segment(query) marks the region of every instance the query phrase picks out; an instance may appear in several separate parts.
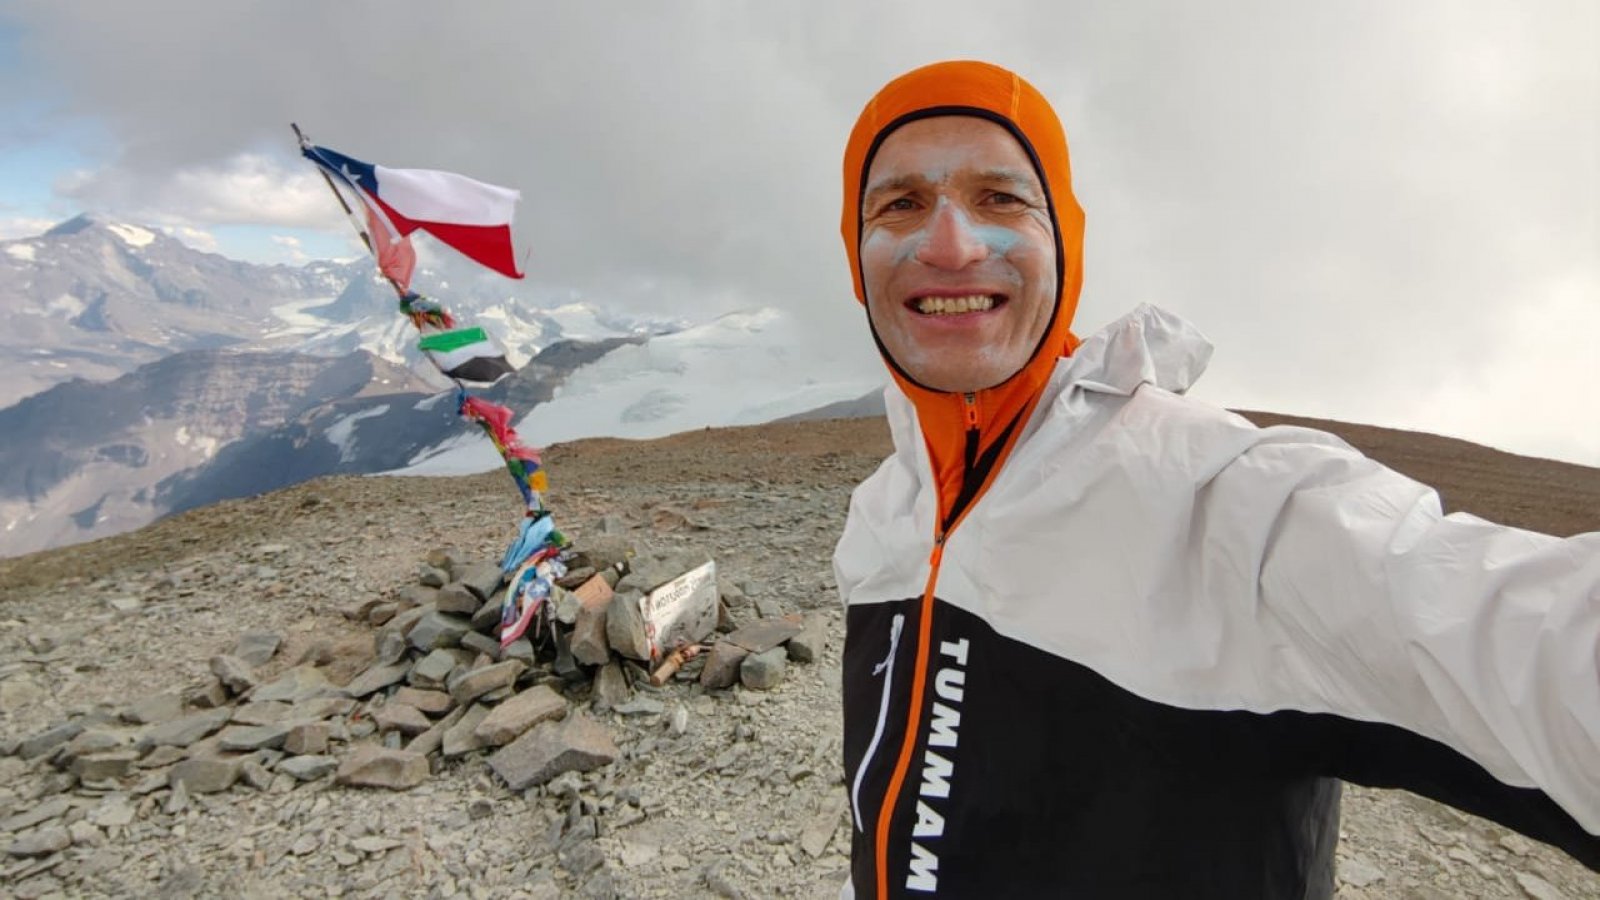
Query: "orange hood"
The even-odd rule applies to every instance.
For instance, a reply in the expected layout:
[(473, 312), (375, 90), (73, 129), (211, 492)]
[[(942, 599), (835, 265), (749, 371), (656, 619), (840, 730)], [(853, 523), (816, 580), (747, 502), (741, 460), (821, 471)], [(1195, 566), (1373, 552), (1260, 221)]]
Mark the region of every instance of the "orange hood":
[(1058, 359), (1070, 355), (1079, 342), (1069, 329), (1081, 289), (1084, 216), (1072, 192), (1068, 150), (1063, 129), (1051, 106), (1034, 87), (1014, 73), (988, 63), (950, 60), (916, 69), (891, 81), (869, 101), (852, 130), (844, 156), (842, 233), (857, 298), (865, 305), (866, 295), (860, 260), (862, 195), (873, 155), (889, 133), (908, 122), (938, 115), (970, 115), (996, 122), (1009, 130), (1032, 159), (1047, 196), (1056, 239), (1058, 292), (1054, 313), (1040, 341), (1023, 367), (1001, 384), (976, 392), (970, 403), (964, 394), (931, 390), (912, 380), (877, 342), (896, 383), (915, 406), (938, 485), (941, 533), (948, 531), (994, 477), (1031, 414)]

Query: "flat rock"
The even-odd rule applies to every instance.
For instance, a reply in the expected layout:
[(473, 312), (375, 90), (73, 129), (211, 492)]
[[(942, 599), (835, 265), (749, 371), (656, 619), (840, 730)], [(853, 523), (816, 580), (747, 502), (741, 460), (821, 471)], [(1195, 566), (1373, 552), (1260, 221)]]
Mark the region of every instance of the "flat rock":
[(450, 695), (444, 691), (426, 690), (410, 687), (402, 687), (390, 698), (392, 702), (403, 703), (431, 716), (437, 716), (446, 713), (455, 705)]
[(184, 698), (186, 703), (200, 709), (215, 709), (226, 705), (230, 699), (226, 688), (216, 678), (209, 678), (204, 683), (185, 691)]
[(59, 764), (70, 764), (80, 756), (121, 749), (130, 745), (132, 741), (127, 733), (97, 728), (89, 728), (72, 739), (59, 751), (59, 755), (53, 761)]
[(390, 629), (380, 629), (374, 633), (374, 666), (387, 666), (396, 664), (403, 661), (410, 646), (404, 636), (398, 632)]
[(749, 655), (750, 651), (725, 639), (717, 642), (706, 656), (706, 661), (700, 675), (699, 683), (706, 689), (719, 689), (729, 687), (739, 679), (740, 667), (744, 659)]
[(526, 667), (520, 660), (508, 660), (477, 669), (468, 673), (453, 684), (450, 689), (450, 695), (459, 705), (466, 705), (492, 691), (513, 685), (518, 677)]
[(289, 722), (314, 721), (336, 716), (347, 716), (355, 709), (356, 701), (348, 697), (328, 696), (300, 701), (292, 705), (282, 720)]
[(540, 722), (557, 719), (566, 715), (568, 707), (565, 699), (547, 685), (541, 684), (520, 693), (495, 707), (475, 728), (475, 735), (484, 746), (501, 746), (509, 743)]
[(259, 667), (266, 664), (274, 656), (282, 641), (281, 635), (274, 631), (261, 629), (254, 629), (243, 632), (231, 654), (253, 667)]
[(577, 613), (571, 637), (570, 649), (576, 661), (582, 664), (591, 666), (605, 664), (610, 658), (610, 649), (607, 641), (606, 624), (607, 613), (604, 607), (596, 608), (582, 605)]
[(472, 615), (470, 622), (472, 629), (477, 632), (488, 634), (497, 638), (502, 616), (502, 604), (500, 600), (490, 598)]
[(412, 646), (425, 652), (458, 645), (461, 637), (471, 629), (470, 620), (464, 617), (443, 613), (435, 610), (424, 614), (407, 635), (408, 639)]
[(426, 731), (431, 727), (431, 723), (421, 711), (404, 703), (391, 701), (373, 711), (373, 719), (381, 731), (397, 731), (406, 736), (419, 734)]
[(722, 640), (739, 646), (751, 653), (762, 653), (788, 641), (802, 630), (802, 623), (795, 618), (785, 617), (781, 618), (765, 618), (744, 626), (725, 636)]
[(528, 638), (524, 637), (516, 640), (502, 650), (502, 659), (514, 659), (519, 660), (530, 666), (534, 663), (535, 657), (531, 642)]
[(442, 752), (447, 757), (455, 757), (484, 747), (482, 740), (476, 736), (476, 729), (490, 714), (491, 709), (478, 703), (469, 707), (464, 707), (465, 711), (455, 723), (445, 730), (442, 736)]
[(277, 763), (276, 771), (288, 774), (299, 781), (313, 781), (334, 773), (338, 767), (338, 762), (334, 757), (325, 755), (302, 755), (287, 758)]
[(442, 688), (458, 664), (454, 655), (444, 648), (433, 651), (415, 663), (407, 677), (409, 684), (426, 689)]
[(493, 563), (479, 562), (463, 567), (458, 578), (458, 582), (476, 595), (480, 601), (486, 602), (495, 597), (501, 586), (503, 575), (499, 566)]
[(404, 749), (426, 755), (431, 754), (442, 746), (444, 735), (449, 729), (453, 728), (466, 712), (466, 708), (458, 707), (438, 722), (434, 723), (429, 730), (413, 738), (405, 745)]
[(300, 665), (286, 671), (275, 680), (259, 686), (251, 694), (250, 699), (255, 702), (268, 701), (282, 701), (294, 703), (321, 696), (335, 690), (321, 670), (312, 665)]
[(155, 748), (143, 756), (136, 764), (139, 769), (153, 769), (162, 768), (182, 760), (188, 755), (186, 750), (182, 748), (168, 745)]
[(27, 761), (48, 753), (65, 744), (83, 732), (84, 726), (79, 723), (64, 723), (42, 731), (24, 739), (18, 747), (17, 754)]
[(324, 753), (327, 749), (331, 730), (326, 722), (302, 722), (292, 726), (285, 737), (283, 748), (287, 753), (298, 755), (315, 755)]
[(140, 699), (121, 711), (120, 716), (127, 723), (143, 725), (156, 724), (178, 718), (183, 714), (183, 699), (180, 694), (173, 692), (164, 692)]
[(369, 668), (351, 680), (342, 691), (351, 698), (363, 698), (396, 683), (403, 681), (407, 676), (411, 667), (402, 662), (389, 665), (376, 665)]
[(786, 672), (787, 650), (779, 645), (762, 652), (749, 654), (740, 664), (740, 679), (746, 688), (757, 690), (770, 690), (778, 686), (782, 681)]
[(487, 656), (491, 661), (499, 661), (502, 657), (502, 650), (498, 640), (485, 634), (475, 631), (470, 631), (463, 635), (460, 644), (461, 648), (466, 649), (478, 654)]
[(293, 707), (289, 704), (279, 701), (255, 702), (245, 703), (233, 708), (231, 719), (232, 724), (254, 726), (274, 724), (283, 721)]
[(226, 790), (237, 781), (241, 770), (242, 760), (238, 758), (227, 758), (203, 756), (184, 760), (173, 766), (168, 773), (169, 784), (175, 786), (182, 783), (189, 794), (214, 793)]
[(387, 788), (393, 790), (406, 790), (417, 786), (427, 779), (430, 773), (428, 758), (422, 754), (403, 750), (387, 749), (374, 744), (361, 744), (339, 766), (334, 780), (340, 785)]
[(1533, 874), (1522, 872), (1517, 872), (1514, 877), (1519, 888), (1532, 900), (1565, 900), (1565, 894), (1545, 880)]
[(625, 702), (614, 706), (613, 710), (617, 713), (626, 716), (649, 715), (659, 715), (665, 712), (665, 704), (661, 701), (647, 696), (635, 696), (634, 698)]
[(588, 772), (613, 762), (618, 752), (610, 733), (603, 725), (581, 714), (575, 714), (558, 723), (544, 721), (489, 757), (490, 767), (515, 791), (542, 784), (568, 771)]
[(64, 850), (72, 844), (69, 831), (65, 827), (51, 826), (26, 833), (16, 838), (7, 848), (8, 855), (20, 857), (35, 857), (46, 856)]
[(209, 663), (211, 672), (232, 694), (241, 694), (256, 686), (257, 680), (250, 665), (241, 659), (231, 655), (224, 654), (212, 657)]
[(91, 782), (122, 778), (129, 773), (140, 756), (140, 752), (133, 750), (117, 750), (83, 755), (73, 760), (71, 770), (82, 781)]
[(290, 729), (288, 725), (279, 723), (255, 726), (232, 725), (224, 729), (218, 737), (218, 745), (222, 750), (237, 751), (253, 751), (271, 748), (275, 749), (282, 746)]
[(456, 614), (471, 617), (484, 602), (478, 595), (459, 582), (452, 582), (440, 590), (435, 602), (436, 610), (442, 613)]
[(448, 570), (440, 567), (421, 563), (418, 568), (418, 583), (425, 587), (440, 588), (449, 580), (450, 574)]
[(154, 726), (145, 732), (136, 743), (140, 750), (147, 750), (162, 746), (187, 747), (204, 738), (227, 724), (233, 711), (225, 707), (194, 714)]
[(0, 821), (0, 832), (14, 832), (23, 830), (56, 818), (67, 812), (73, 806), (67, 797), (58, 795), (46, 800), (21, 813), (16, 814)]

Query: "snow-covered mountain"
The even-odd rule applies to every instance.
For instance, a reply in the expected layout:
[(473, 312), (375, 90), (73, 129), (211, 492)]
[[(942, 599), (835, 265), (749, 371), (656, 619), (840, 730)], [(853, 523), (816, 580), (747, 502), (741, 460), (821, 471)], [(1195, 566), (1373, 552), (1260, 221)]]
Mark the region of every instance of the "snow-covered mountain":
[[(536, 406), (515, 425), (527, 442), (547, 444), (594, 436), (649, 438), (697, 428), (763, 423), (865, 395), (885, 383), (880, 367), (855, 360), (822, 358), (811, 348), (796, 347), (794, 323), (789, 315), (773, 308), (727, 314), (709, 323), (614, 350), (571, 374), (550, 401)], [(396, 474), (458, 474), (490, 470), (501, 464), (491, 445), (473, 435), (464, 435), (419, 454), (414, 462)]]
[[(0, 241), (0, 309), (9, 327), (0, 330), (0, 408), (74, 377), (105, 381), (176, 352), (224, 347), (337, 356), (363, 349), (445, 387), (415, 349), (415, 331), (395, 311), (394, 291), (378, 277), (370, 260), (316, 261), (300, 267), (255, 265), (196, 250), (156, 230), (86, 213), (31, 238)], [(671, 332), (687, 323), (667, 319), (621, 316), (592, 304), (568, 301), (543, 305), (515, 293), (520, 286), (499, 277), (458, 271), (448, 262), (440, 269), (418, 271), (415, 288), (438, 294), (458, 319), (487, 327), (505, 347), (509, 359), (518, 366), (551, 344), (564, 339), (591, 340)]]

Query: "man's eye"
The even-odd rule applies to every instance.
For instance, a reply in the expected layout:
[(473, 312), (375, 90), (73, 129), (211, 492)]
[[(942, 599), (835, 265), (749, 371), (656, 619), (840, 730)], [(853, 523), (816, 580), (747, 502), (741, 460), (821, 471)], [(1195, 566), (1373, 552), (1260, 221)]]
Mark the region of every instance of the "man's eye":
[(902, 197), (890, 201), (883, 206), (882, 211), (886, 212), (905, 211), (909, 211), (915, 208), (915, 204), (910, 198)]
[(987, 199), (990, 204), (999, 205), (1025, 204), (1025, 201), (1013, 194), (1001, 191), (997, 191), (990, 194)]

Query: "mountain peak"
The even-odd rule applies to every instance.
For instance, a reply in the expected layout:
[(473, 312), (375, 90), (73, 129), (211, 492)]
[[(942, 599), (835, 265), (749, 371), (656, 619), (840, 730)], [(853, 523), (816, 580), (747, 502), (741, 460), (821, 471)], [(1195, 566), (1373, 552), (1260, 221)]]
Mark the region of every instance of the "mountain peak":
[(91, 231), (99, 231), (113, 235), (131, 248), (144, 248), (163, 236), (157, 230), (113, 220), (101, 214), (84, 212), (60, 223), (45, 232), (42, 237), (64, 237)]

